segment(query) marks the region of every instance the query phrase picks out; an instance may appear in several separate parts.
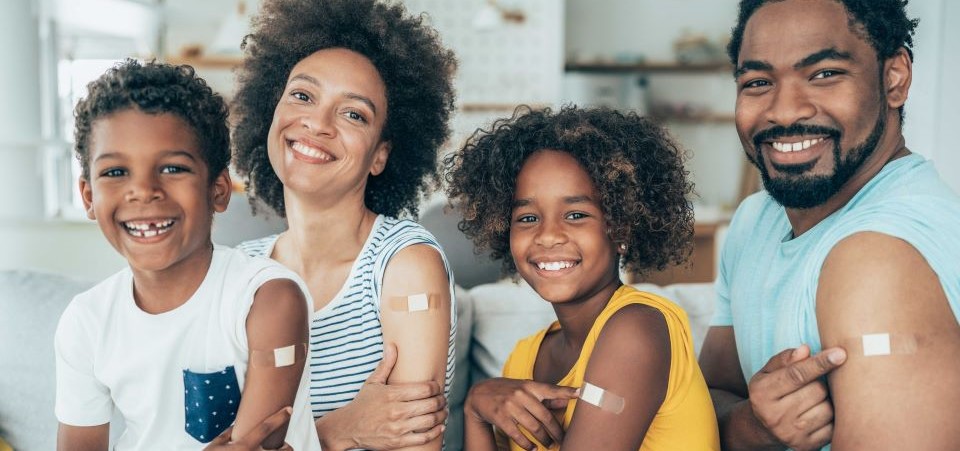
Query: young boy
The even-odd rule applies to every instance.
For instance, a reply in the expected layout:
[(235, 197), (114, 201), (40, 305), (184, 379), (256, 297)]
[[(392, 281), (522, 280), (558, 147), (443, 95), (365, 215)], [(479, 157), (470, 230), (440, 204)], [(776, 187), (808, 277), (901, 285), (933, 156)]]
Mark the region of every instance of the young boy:
[[(309, 300), (297, 275), (266, 259), (254, 259), (211, 242), (212, 213), (225, 211), (232, 188), (227, 168), (230, 158), (226, 105), (189, 67), (127, 60), (89, 85), (89, 95), (76, 106), (76, 149), (83, 172), (79, 185), (88, 218), (95, 219), (108, 241), (128, 262), (130, 266), (76, 297), (65, 310), (56, 332), (58, 449), (107, 449), (111, 414), (117, 408), (127, 425), (115, 449), (201, 449), (233, 425), (232, 439), (259, 436), (254, 428), (272, 413), (293, 405), (289, 425), (246, 447), (278, 448), (285, 442), (298, 450), (320, 449), (308, 407), (304, 368), (307, 354)], [(227, 442), (221, 436), (213, 446)]]

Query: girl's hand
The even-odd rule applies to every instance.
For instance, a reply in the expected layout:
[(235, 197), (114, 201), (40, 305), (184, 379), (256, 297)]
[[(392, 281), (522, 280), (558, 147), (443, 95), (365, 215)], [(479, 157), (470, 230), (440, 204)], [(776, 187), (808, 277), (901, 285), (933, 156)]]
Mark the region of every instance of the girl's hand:
[(383, 450), (395, 449), (425, 444), (442, 435), (444, 422), (448, 415), (442, 387), (435, 382), (410, 383), (387, 385), (387, 380), (397, 360), (397, 350), (393, 345), (386, 345), (384, 351), (384, 358), (364, 384), (355, 398), (348, 404), (318, 419), (316, 423), (323, 450), (339, 450), (359, 448)]
[(521, 426), (542, 444), (547, 447), (554, 443), (562, 443), (564, 429), (549, 410), (565, 408), (570, 400), (578, 396), (577, 389), (528, 380), (520, 380), (504, 378), (491, 378), (475, 384), (471, 389), (466, 400), (464, 409), (466, 421), (473, 421), (494, 425), (508, 435), (510, 439), (522, 448), (531, 450), (537, 448), (527, 437), (522, 434), (518, 426)]
[[(262, 451), (261, 442), (274, 432), (289, 422), (292, 412), (291, 407), (285, 407), (267, 418), (244, 436), (235, 441), (231, 441), (231, 437), (233, 430), (233, 426), (227, 429), (212, 441), (204, 449), (205, 451), (230, 450), (235, 450)], [(282, 451), (293, 450), (290, 446), (284, 443), (282, 447), (277, 449)]]

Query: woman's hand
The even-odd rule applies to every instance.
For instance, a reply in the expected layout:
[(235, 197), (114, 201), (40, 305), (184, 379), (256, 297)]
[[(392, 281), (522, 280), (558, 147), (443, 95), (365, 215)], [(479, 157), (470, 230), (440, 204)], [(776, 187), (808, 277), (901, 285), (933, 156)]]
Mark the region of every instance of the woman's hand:
[(562, 443), (564, 429), (549, 410), (565, 408), (569, 400), (578, 397), (578, 389), (533, 381), (502, 378), (491, 378), (478, 383), (471, 388), (465, 403), (465, 421), (481, 422), (494, 425), (509, 436), (511, 440), (524, 449), (535, 449), (536, 447), (527, 437), (522, 434), (518, 426), (522, 426), (527, 431), (544, 446), (549, 446), (553, 443)]
[(386, 450), (425, 444), (439, 437), (444, 429), (444, 422), (448, 414), (442, 387), (433, 381), (387, 385), (387, 380), (397, 360), (397, 349), (392, 345), (386, 345), (384, 351), (384, 358), (366, 381), (355, 398), (348, 404), (318, 419), (316, 423), (323, 450), (340, 450), (358, 448)]
[[(291, 417), (292, 411), (291, 407), (286, 407), (266, 418), (263, 422), (256, 426), (244, 436), (234, 441), (230, 441), (233, 430), (233, 426), (227, 429), (212, 441), (203, 449), (206, 451), (239, 451), (243, 450), (252, 451), (262, 451), (261, 443), (272, 433), (288, 423)], [(277, 449), (283, 451), (293, 451), (290, 446), (284, 443), (282, 447)]]

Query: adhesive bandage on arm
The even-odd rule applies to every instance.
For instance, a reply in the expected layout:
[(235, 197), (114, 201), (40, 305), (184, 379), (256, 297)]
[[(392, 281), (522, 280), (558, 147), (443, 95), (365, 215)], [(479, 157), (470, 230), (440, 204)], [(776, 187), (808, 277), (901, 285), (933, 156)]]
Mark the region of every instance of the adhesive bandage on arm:
[(584, 382), (582, 388), (581, 386), (579, 399), (610, 413), (618, 414), (622, 412), (624, 408), (625, 402), (624, 398), (611, 392), (596, 386), (588, 382)]
[(918, 339), (916, 335), (908, 333), (891, 333), (883, 332), (879, 333), (866, 334), (858, 337), (853, 337), (841, 340), (840, 345), (847, 351), (848, 355), (868, 357), (916, 354), (918, 347)]
[(278, 348), (271, 350), (250, 350), (250, 366), (265, 367), (274, 367), (279, 368), (293, 365), (298, 362), (305, 361), (307, 354), (307, 343), (287, 346)]
[(439, 309), (439, 300), (437, 296), (424, 293), (419, 293), (406, 296), (397, 296), (388, 298), (388, 306), (391, 311), (411, 313), (422, 312)]

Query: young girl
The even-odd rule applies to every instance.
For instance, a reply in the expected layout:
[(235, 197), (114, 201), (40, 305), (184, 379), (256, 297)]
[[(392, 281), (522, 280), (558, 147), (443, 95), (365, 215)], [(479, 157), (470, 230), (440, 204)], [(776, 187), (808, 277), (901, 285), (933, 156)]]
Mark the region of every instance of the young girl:
[(481, 248), (489, 248), (495, 258), (502, 258), (506, 272), (517, 273), (554, 307), (559, 320), (537, 334), (519, 342), (504, 367), (504, 377), (481, 382), (472, 389), (465, 404), (467, 450), (495, 449), (493, 425), (510, 437), (510, 449), (719, 450), (718, 433), (710, 396), (695, 358), (686, 314), (669, 300), (625, 286), (619, 279), (620, 264), (635, 273), (682, 262), (689, 253), (693, 226), (691, 206), (685, 197), (692, 191), (683, 166), (683, 154), (662, 129), (635, 115), (604, 109), (589, 110), (566, 107), (559, 112), (529, 111), (495, 123), (492, 130), (477, 132), (460, 152), (446, 158), (448, 194), (464, 213), (461, 229)]

